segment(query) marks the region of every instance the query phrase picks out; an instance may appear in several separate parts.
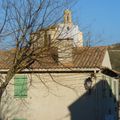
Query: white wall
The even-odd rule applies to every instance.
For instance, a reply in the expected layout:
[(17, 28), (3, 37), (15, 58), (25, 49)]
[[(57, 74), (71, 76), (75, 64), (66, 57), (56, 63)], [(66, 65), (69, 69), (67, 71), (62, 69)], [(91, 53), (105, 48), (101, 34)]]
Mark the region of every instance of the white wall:
[[(86, 93), (84, 86), (85, 79), (89, 77), (89, 73), (57, 73), (51, 74), (54, 79), (52, 79), (50, 75), (46, 73), (42, 74), (34, 74), (28, 75), (28, 87), (29, 89), (27, 98), (20, 99), (18, 98), (14, 98), (14, 88), (13, 79), (7, 88), (7, 96), (4, 92), (3, 100), (2, 98), (2, 103), (3, 107), (1, 109), (3, 114), (4, 112), (5, 114), (5, 119), (3, 120), (11, 120), (14, 118), (24, 118), (27, 120), (75, 120), (71, 118), (71, 114), (69, 108), (69, 107), (79, 99), (83, 99), (85, 97), (83, 97)], [(93, 80), (93, 86), (97, 83), (102, 80), (101, 78), (101, 74), (98, 74), (97, 79), (97, 81)], [(91, 113), (87, 113), (87, 114), (91, 114), (91, 120), (93, 112), (95, 115), (97, 109), (93, 109), (88, 106), (88, 110), (89, 109)], [(91, 101), (95, 97), (95, 93), (93, 92), (91, 96)], [(92, 101), (91, 105), (95, 103)]]
[(106, 51), (105, 56), (103, 60), (102, 65), (104, 67), (110, 68), (111, 69), (112, 68), (109, 55), (108, 52), (109, 51)]
[[(83, 46), (83, 36), (82, 32), (80, 32), (78, 25), (72, 25), (71, 27), (71, 24), (59, 24), (58, 27), (59, 25), (58, 30), (58, 34), (60, 34), (59, 38), (61, 39), (66, 38), (73, 38), (73, 43), (74, 47), (77, 46), (75, 47), (79, 47)], [(69, 26), (69, 30), (67, 29)]]

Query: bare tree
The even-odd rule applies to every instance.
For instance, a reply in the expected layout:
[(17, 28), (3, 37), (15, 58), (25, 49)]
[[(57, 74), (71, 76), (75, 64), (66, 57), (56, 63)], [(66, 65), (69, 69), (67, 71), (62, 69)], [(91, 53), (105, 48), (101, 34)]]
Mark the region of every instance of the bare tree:
[[(54, 40), (58, 39), (61, 34), (62, 30), (60, 32), (57, 26), (51, 43), (45, 41), (43, 46), (43, 36), (44, 34), (44, 39), (51, 39), (50, 36), (46, 36), (46, 33), (48, 29), (53, 29), (56, 24), (61, 21), (63, 16), (63, 12), (66, 7), (66, 2), (63, 0), (17, 0), (19, 1), (13, 0), (3, 0), (1, 5), (3, 6), (3, 11), (4, 11), (2, 16), (3, 20), (0, 29), (0, 39), (5, 41), (5, 45), (7, 43), (9, 44), (5, 46), (9, 49), (6, 51), (3, 50), (3, 52), (6, 57), (1, 59), (6, 62), (4, 63), (9, 66), (9, 68), (5, 77), (5, 78), (0, 77), (0, 101), (1, 103), (2, 96), (5, 91), (7, 86), (16, 73), (18, 73), (25, 69), (31, 69), (31, 65), (36, 62), (40, 65), (42, 65), (43, 59), (49, 55), (57, 62), (57, 56), (53, 53), (52, 49), (56, 49), (56, 47), (60, 42), (61, 41), (56, 41)], [(56, 82), (50, 74), (51, 79), (58, 84), (63, 85), (61, 86), (67, 87), (71, 89), (71, 87)], [(7, 99), (11, 99), (9, 95), (7, 95)], [(44, 81), (41, 82), (47, 87), (44, 83)], [(48, 61), (44, 61), (45, 63)], [(64, 25), (63, 28), (61, 29), (64, 29)], [(73, 0), (71, 0), (72, 3)]]
[[(15, 74), (32, 65), (36, 60), (40, 59), (43, 54), (48, 51), (48, 46), (44, 47), (40, 46), (36, 48), (32, 46), (34, 45), (38, 38), (35, 38), (33, 41), (31, 38), (31, 34), (37, 31), (39, 31), (43, 29), (44, 28), (49, 28), (52, 24), (52, 26), (56, 24), (57, 22), (61, 20), (61, 18), (62, 14), (56, 14), (62, 12), (59, 12), (65, 8), (64, 4), (64, 0), (63, 1), (53, 0), (37, 0), (39, 1), (33, 0), (17, 0), (19, 1), (13, 0), (4, 0), (6, 1), (2, 1), (4, 5), (5, 10), (5, 19), (0, 31), (1, 31), (0, 36), (4, 36), (4, 38), (8, 38), (7, 39), (10, 44), (14, 49), (11, 53), (7, 53), (12, 55), (12, 59), (8, 61), (12, 61), (11, 62), (6, 64), (10, 64), (10, 67), (8, 71), (4, 81), (1, 80), (0, 93), (0, 99), (2, 95), (10, 81)], [(2, 32), (5, 25), (6, 29), (6, 31), (4, 32)], [(41, 36), (43, 35), (39, 34), (39, 38), (41, 38)], [(5, 24), (6, 22), (6, 26)], [(8, 39), (9, 37), (9, 41)]]

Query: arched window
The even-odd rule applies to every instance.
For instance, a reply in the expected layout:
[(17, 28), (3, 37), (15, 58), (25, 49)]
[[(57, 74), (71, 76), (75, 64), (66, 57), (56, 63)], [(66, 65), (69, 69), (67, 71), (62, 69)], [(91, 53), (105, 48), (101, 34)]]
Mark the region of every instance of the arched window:
[(69, 13), (67, 16), (67, 22), (69, 22)]

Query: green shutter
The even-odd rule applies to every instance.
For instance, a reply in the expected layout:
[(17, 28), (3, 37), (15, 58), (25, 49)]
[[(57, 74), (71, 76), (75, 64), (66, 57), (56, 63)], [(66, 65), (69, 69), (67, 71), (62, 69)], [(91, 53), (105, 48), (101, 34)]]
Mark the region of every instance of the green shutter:
[(15, 118), (12, 120), (27, 120), (25, 119), (21, 119)]
[(27, 96), (27, 77), (24, 75), (17, 75), (16, 77), (15, 75), (14, 82), (14, 96), (18, 98), (26, 98)]
[(27, 120), (25, 119), (21, 119), (15, 118), (12, 120)]

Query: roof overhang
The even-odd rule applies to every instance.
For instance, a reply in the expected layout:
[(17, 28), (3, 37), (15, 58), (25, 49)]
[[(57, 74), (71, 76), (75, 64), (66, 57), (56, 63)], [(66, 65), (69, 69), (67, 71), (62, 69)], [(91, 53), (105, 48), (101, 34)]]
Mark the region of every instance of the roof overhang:
[[(57, 68), (53, 69), (26, 69), (18, 73), (74, 73), (87, 72), (97, 72), (101, 70), (97, 68)], [(9, 69), (2, 69), (1, 68), (0, 73), (7, 73)]]
[(101, 67), (101, 72), (104, 74), (109, 75), (107, 76), (113, 77), (117, 79), (120, 79), (120, 72), (114, 70), (108, 69), (110, 68), (103, 67), (102, 69)]

